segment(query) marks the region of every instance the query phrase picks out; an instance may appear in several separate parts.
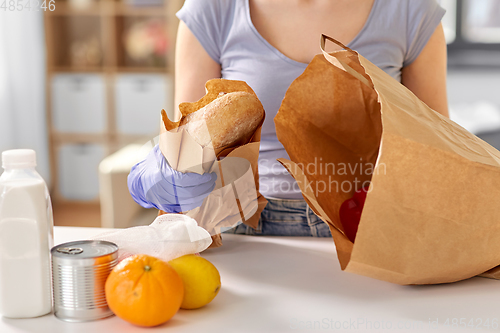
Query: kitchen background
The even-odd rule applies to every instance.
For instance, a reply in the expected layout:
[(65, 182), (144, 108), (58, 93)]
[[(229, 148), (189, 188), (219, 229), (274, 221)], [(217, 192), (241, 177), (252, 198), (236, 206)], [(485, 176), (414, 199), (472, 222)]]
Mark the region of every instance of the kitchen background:
[[(163, 107), (171, 117), (173, 113), (173, 65), (175, 38), (178, 21), (174, 13), (183, 6), (181, 0), (0, 0), (0, 151), (16, 148), (31, 148), (37, 151), (38, 170), (50, 186), (56, 225), (123, 227), (151, 223), (157, 211), (143, 209), (133, 202), (127, 190), (126, 177), (130, 169), (144, 154), (159, 131), (159, 112)], [(500, 0), (440, 0), (441, 5), (448, 10), (443, 20), (448, 46), (449, 67), (448, 74), (448, 94), (451, 118), (500, 150)]]

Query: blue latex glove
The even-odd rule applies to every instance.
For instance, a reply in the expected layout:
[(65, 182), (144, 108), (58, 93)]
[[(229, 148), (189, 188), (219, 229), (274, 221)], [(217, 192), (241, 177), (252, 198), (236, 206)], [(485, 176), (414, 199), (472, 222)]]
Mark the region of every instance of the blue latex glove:
[(178, 213), (187, 211), (195, 208), (201, 206), (205, 197), (209, 195), (214, 188), (217, 177), (216, 173), (210, 173), (200, 174), (188, 172), (184, 173), (172, 169), (161, 152), (157, 144), (147, 156), (145, 160), (133, 166), (128, 177), (128, 188), (134, 200), (143, 207), (148, 208), (156, 208), (169, 213)]

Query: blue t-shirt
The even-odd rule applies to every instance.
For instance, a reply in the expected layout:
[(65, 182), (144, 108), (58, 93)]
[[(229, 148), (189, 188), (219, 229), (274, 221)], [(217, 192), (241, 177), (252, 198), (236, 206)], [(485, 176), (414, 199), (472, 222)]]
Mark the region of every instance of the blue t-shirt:
[[(267, 198), (302, 199), (301, 191), (293, 178), (275, 159), (280, 158), (289, 158), (283, 146), (277, 139), (274, 120), (288, 87), (306, 68), (307, 64), (295, 61), (287, 57), (271, 45), (258, 33), (251, 20), (249, 5), (249, 0), (186, 0), (177, 17), (185, 23), (212, 59), (221, 65), (222, 78), (246, 81), (255, 92), (262, 103), (267, 115), (263, 125), (259, 159), (260, 192)], [(363, 28), (347, 46), (355, 50), (397, 80), (401, 81), (401, 68), (410, 64), (416, 59), (439, 24), (445, 12), (435, 0), (375, 0), (370, 13)], [(318, 53), (320, 53), (319, 40), (318, 35)]]

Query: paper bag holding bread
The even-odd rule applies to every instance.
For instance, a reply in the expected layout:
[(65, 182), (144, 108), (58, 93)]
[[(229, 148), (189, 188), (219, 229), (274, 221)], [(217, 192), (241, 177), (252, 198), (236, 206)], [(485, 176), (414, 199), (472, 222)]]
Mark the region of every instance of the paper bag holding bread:
[[(330, 227), (341, 267), (345, 271), (399, 284), (431, 284), (452, 282), (469, 278), (490, 270), (485, 276), (499, 279), (500, 250), (500, 152), (447, 118), (432, 110), (409, 90), (359, 54), (328, 37), (322, 36), (323, 53), (316, 56), (301, 76), (290, 85), (275, 120), (277, 135), (292, 160), (280, 160), (296, 179), (308, 204)], [(372, 183), (365, 202), (354, 243), (346, 236), (339, 218), (340, 205), (367, 181)], [(345, 49), (328, 54), (323, 50), (326, 39), (338, 44)]]
[[(220, 234), (224, 229), (231, 228), (242, 222), (256, 228), (259, 217), (267, 202), (258, 191), (258, 159), (261, 128), (265, 115), (262, 105), (253, 91), (245, 82), (221, 79), (213, 79), (206, 83), (206, 95), (195, 103), (182, 103), (178, 106), (182, 116), (178, 122), (171, 122), (163, 109), (159, 143), (160, 149), (172, 168), (182, 172), (195, 172), (201, 174), (205, 172), (217, 172), (216, 188), (205, 198), (201, 207), (182, 213), (193, 218), (212, 235), (212, 248), (222, 245)], [(160, 215), (165, 213), (160, 210)]]

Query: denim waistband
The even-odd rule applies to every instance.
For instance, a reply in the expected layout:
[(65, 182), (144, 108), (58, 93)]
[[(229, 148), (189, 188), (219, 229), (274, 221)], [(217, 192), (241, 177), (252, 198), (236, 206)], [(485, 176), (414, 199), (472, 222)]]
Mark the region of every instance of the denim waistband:
[(317, 216), (307, 204), (305, 200), (270, 198), (265, 198), (269, 201), (261, 215), (256, 230), (243, 224), (225, 232), (232, 233), (254, 235), (294, 236), (331, 237), (330, 231), (328, 225)]

